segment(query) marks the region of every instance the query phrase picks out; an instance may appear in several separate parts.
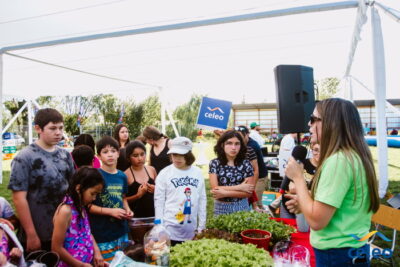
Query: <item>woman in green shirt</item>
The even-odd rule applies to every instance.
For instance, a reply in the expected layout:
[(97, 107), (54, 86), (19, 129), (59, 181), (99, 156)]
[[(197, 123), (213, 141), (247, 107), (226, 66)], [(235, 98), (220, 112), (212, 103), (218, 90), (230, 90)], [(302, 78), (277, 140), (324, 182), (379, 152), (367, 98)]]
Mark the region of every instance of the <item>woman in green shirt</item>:
[(286, 175), (292, 179), (296, 188), (296, 196), (290, 196), (291, 200), (287, 202), (288, 209), (292, 212), (302, 212), (311, 228), (311, 235), (310, 240), (315, 252), (317, 266), (369, 266), (369, 247), (366, 240), (359, 240), (369, 233), (372, 214), (379, 209), (379, 200), (376, 176), (370, 151), (364, 139), (362, 123), (358, 111), (352, 102), (343, 99), (333, 98), (321, 101), (317, 103), (310, 120), (311, 143), (320, 143), (320, 163), (315, 176), (310, 195), (303, 176), (303, 166), (291, 158), (286, 169)]

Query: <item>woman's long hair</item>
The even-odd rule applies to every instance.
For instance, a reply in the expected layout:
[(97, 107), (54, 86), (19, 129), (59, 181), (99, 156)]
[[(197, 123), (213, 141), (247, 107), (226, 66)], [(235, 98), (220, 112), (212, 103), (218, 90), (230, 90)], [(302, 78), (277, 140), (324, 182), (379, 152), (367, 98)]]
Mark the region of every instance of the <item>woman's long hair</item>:
[[(71, 178), (69, 186), (67, 193), (71, 198), (79, 214), (80, 219), (82, 216), (82, 210), (83, 206), (82, 199), (83, 194), (86, 190), (99, 184), (101, 184), (104, 189), (105, 183), (103, 177), (100, 172), (96, 169), (92, 167), (88, 167), (84, 166), (77, 170)], [(79, 191), (75, 188), (79, 185)]]
[(214, 147), (214, 151), (222, 165), (226, 165), (228, 161), (224, 149), (225, 142), (229, 139), (236, 137), (240, 142), (240, 149), (234, 161), (235, 166), (240, 165), (246, 157), (247, 147), (244, 143), (243, 137), (242, 136), (240, 132), (233, 130), (228, 130), (222, 134), (218, 140), (216, 145)]
[[(370, 197), (370, 203), (368, 211), (376, 212), (380, 205), (376, 175), (370, 150), (364, 138), (362, 125), (359, 113), (354, 104), (346, 100), (338, 98), (332, 98), (317, 102), (316, 107), (322, 121), (322, 136), (318, 136), (320, 145), (320, 156), (319, 165), (312, 188), (312, 196), (314, 197), (321, 173), (322, 166), (327, 158), (340, 151), (346, 156), (354, 168), (355, 161), (360, 161), (364, 168)], [(354, 201), (356, 197), (356, 190), (357, 178), (355, 174), (353, 178), (355, 192)], [(358, 155), (358, 157), (354, 157), (354, 153)]]
[[(120, 130), (125, 127), (126, 128), (127, 128), (129, 132), (129, 130), (127, 126), (124, 124), (118, 124), (115, 128), (113, 136), (115, 140), (117, 140), (118, 143), (121, 148), (122, 143), (121, 145), (119, 134)], [(130, 141), (129, 135), (128, 134), (128, 138), (125, 144), (125, 145), (129, 143)]]
[(146, 139), (150, 139), (156, 141), (162, 138), (162, 137), (166, 137), (167, 139), (167, 136), (160, 132), (156, 127), (152, 126), (148, 126), (143, 130), (142, 134)]

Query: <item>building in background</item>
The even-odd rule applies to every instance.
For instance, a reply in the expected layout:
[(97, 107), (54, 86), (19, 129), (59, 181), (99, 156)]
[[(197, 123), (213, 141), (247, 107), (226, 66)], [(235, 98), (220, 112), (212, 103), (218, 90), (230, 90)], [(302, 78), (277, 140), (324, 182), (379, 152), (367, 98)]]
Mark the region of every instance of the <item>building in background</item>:
[[(234, 126), (243, 125), (249, 126), (253, 122), (258, 122), (261, 128), (261, 132), (266, 135), (270, 135), (274, 133), (279, 133), (277, 118), (277, 107), (276, 103), (257, 103), (255, 104), (236, 104), (232, 105)], [(363, 125), (367, 124), (371, 131), (370, 134), (375, 134), (376, 126), (376, 117), (374, 100), (355, 100), (354, 102), (358, 109)], [(386, 114), (386, 125), (389, 133), (393, 129), (400, 130), (400, 116), (387, 109)], [(400, 110), (400, 99), (389, 99), (388, 102)]]

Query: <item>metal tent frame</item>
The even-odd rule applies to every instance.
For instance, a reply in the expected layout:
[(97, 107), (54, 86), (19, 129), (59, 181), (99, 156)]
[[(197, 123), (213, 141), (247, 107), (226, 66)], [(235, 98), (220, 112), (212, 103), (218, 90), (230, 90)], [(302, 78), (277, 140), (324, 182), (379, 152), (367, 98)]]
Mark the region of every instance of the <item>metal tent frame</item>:
[[(377, 131), (378, 160), (380, 177), (379, 190), (380, 198), (385, 195), (388, 184), (387, 151), (387, 144), (385, 118), (386, 94), (386, 77), (385, 68), (384, 45), (379, 14), (376, 7), (380, 8), (393, 19), (398, 22), (400, 21), (399, 15), (389, 8), (374, 1), (368, 1), (360, 0), (358, 1), (348, 1), (298, 7), (276, 10), (245, 14), (209, 19), (165, 25), (148, 27), (130, 30), (90, 35), (21, 45), (6, 47), (0, 49), (0, 99), (3, 100), (3, 54), (20, 57), (10, 52), (25, 49), (42, 47), (81, 42), (132, 35), (193, 28), (214, 25), (238, 22), (292, 15), (336, 10), (353, 8), (357, 8), (356, 24), (354, 30), (349, 54), (348, 63), (345, 71), (344, 78), (350, 81), (351, 77), (350, 73), (354, 56), (363, 26), (366, 23), (367, 17), (366, 13), (369, 6), (371, 11), (372, 39), (372, 54), (373, 58), (375, 103), (378, 118)], [(162, 101), (162, 113), (163, 131), (165, 131), (165, 112), (169, 117), (172, 123), (173, 121), (171, 114), (166, 110), (164, 101)], [(0, 136), (0, 154), (2, 151), (2, 136)], [(351, 81), (349, 84), (350, 95), (352, 95)], [(2, 112), (0, 112), (0, 121), (2, 121)], [(160, 88), (162, 100), (163, 92)], [(91, 73), (87, 73), (92, 75), (101, 76)], [(2, 173), (0, 168), (0, 174), (2, 179)], [(173, 129), (177, 132), (176, 128)]]

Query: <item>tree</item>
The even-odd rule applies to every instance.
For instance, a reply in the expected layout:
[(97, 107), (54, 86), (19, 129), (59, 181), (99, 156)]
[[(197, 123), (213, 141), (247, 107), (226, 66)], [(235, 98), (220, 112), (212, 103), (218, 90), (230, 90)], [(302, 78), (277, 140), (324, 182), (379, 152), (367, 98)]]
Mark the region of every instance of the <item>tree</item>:
[(66, 114), (62, 117), (64, 117), (64, 126), (65, 132), (66, 132), (70, 135), (78, 135), (80, 134), (80, 130), (77, 124), (78, 114)]
[(109, 94), (105, 95), (101, 94), (93, 97), (92, 102), (93, 107), (95, 112), (95, 115), (99, 121), (100, 120), (102, 119), (102, 122), (103, 126), (108, 127), (114, 127), (114, 126), (118, 121), (120, 113), (121, 105), (120, 101), (113, 95)]
[(316, 98), (317, 100), (321, 100), (333, 97), (337, 93), (339, 88), (338, 88), (340, 81), (338, 78), (334, 77), (330, 77), (319, 80), (316, 81), (317, 89), (317, 93)]
[[(191, 96), (191, 99), (187, 103), (176, 108), (173, 114), (174, 119), (176, 120), (180, 129), (180, 134), (192, 140), (196, 138), (198, 130), (195, 127), (197, 122), (197, 118), (200, 106), (202, 100), (202, 96), (196, 94)], [(171, 133), (172, 135), (172, 130)]]
[(126, 112), (124, 119), (124, 124), (127, 125), (131, 138), (133, 139), (140, 135), (144, 126), (143, 125), (143, 115), (144, 107), (142, 103), (140, 104), (136, 104), (132, 102), (125, 108)]
[(37, 102), (41, 107), (46, 106), (52, 106), (53, 103), (54, 105), (55, 99), (51, 96), (41, 96), (36, 99)]
[[(4, 106), (10, 111), (11, 115), (11, 117), (14, 117), (25, 103), (27, 101), (23, 100), (19, 101), (20, 100), (13, 99), (12, 100), (4, 102)], [(28, 113), (26, 108), (25, 108), (16, 120), (18, 131), (22, 133), (23, 131), (23, 127), (24, 125), (28, 125)]]
[(141, 103), (143, 106), (143, 114), (141, 123), (142, 129), (147, 126), (151, 126), (160, 127), (161, 123), (161, 103), (158, 96), (154, 95), (147, 98)]

